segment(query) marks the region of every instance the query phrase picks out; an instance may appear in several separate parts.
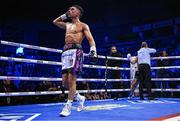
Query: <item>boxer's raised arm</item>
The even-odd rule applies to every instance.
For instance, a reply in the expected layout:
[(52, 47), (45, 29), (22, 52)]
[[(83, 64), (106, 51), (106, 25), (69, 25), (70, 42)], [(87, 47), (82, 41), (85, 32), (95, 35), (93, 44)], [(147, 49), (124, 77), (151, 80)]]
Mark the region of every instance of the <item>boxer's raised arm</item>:
[(65, 24), (64, 20), (68, 19), (68, 15), (66, 14), (64, 14), (60, 16), (54, 20), (53, 21), (54, 24), (59, 27), (63, 29), (66, 29), (66, 22)]

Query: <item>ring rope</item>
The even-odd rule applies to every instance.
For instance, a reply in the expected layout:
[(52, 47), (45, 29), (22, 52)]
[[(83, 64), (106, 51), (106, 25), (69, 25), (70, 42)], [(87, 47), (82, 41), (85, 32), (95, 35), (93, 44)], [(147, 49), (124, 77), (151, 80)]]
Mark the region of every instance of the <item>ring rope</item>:
[[(52, 61), (38, 60), (32, 59), (18, 58), (10, 57), (0, 56), (0, 60), (8, 61), (12, 61), (23, 62), (30, 63), (43, 64), (56, 65), (60, 65), (61, 67), (62, 63), (60, 62)], [(97, 65), (91, 65), (83, 64), (83, 67), (86, 68), (97, 68), (104, 69), (108, 68), (106, 69), (117, 70), (130, 70), (130, 68), (126, 68), (114, 67), (109, 67)]]
[(152, 67), (150, 68), (156, 70), (159, 69), (174, 69), (172, 68), (179, 69), (180, 67), (180, 66), (166, 66), (162, 67)]
[(170, 56), (166, 57), (151, 57), (152, 61), (153, 60), (166, 59), (180, 59), (180, 56)]
[[(37, 91), (33, 92), (12, 92), (0, 93), (0, 97), (19, 96), (25, 96), (40, 95), (51, 95), (62, 94), (62, 91)], [(106, 92), (106, 90), (104, 89), (101, 89), (97, 90), (78, 90), (79, 93), (93, 93), (102, 92)], [(179, 92), (180, 90), (180, 89), (152, 89), (152, 91), (169, 92), (169, 91), (174, 92)], [(107, 89), (107, 92), (119, 92), (130, 91), (130, 89)], [(66, 95), (68, 92), (69, 91), (65, 91)]]
[[(10, 76), (0, 76), (0, 80), (19, 80), (34, 81), (62, 81), (62, 78), (55, 78), (39, 77), (26, 77)], [(155, 81), (180, 81), (180, 78), (153, 78), (150, 80)], [(106, 80), (106, 79), (98, 79), (82, 78), (78, 78), (77, 81), (82, 81), (93, 82), (97, 82), (106, 81)], [(122, 81), (130, 81), (134, 79), (107, 79), (108, 80), (107, 81), (112, 82), (116, 82), (117, 80), (117, 82)]]
[[(31, 45), (18, 43), (6, 41), (1, 40), (1, 44), (6, 45), (21, 47), (32, 49), (40, 50), (45, 51), (60, 53), (64, 52), (63, 51), (58, 49), (43, 47)], [(107, 56), (107, 57), (102, 55), (98, 55), (98, 58), (105, 59), (120, 60), (128, 60), (127, 58), (123, 58), (117, 57)], [(154, 60), (163, 59), (180, 59), (180, 56), (170, 56), (168, 57), (152, 57), (150, 58)], [(88, 56), (89, 54), (84, 53), (85, 56)]]
[[(0, 93), (0, 97), (3, 96), (21, 96), (36, 95), (49, 95), (58, 94), (62, 94), (62, 91), (37, 91), (33, 92), (12, 92), (4, 93)], [(79, 93), (92, 93), (101, 92), (105, 92), (105, 89), (100, 89), (98, 90), (78, 90)], [(107, 91), (109, 92), (114, 91), (112, 92), (121, 91), (130, 91), (130, 89), (109, 89)], [(65, 91), (65, 92), (67, 95), (69, 91)]]
[(9, 61), (23, 62), (30, 63), (43, 64), (56, 65), (62, 65), (62, 63), (60, 62), (50, 61), (40, 60), (30, 59), (20, 58), (10, 57), (0, 56), (0, 60)]
[(155, 81), (180, 81), (180, 78), (153, 78), (150, 80)]
[[(5, 41), (1, 40), (1, 44), (6, 45), (14, 46), (27, 48), (32, 49), (41, 50), (51, 52), (62, 53), (63, 51), (62, 50), (50, 48), (37, 46), (25, 44), (18, 43)], [(129, 60), (127, 58), (123, 58), (115, 57), (107, 56), (107, 59), (118, 60)], [(98, 58), (105, 59), (106, 59), (106, 56), (100, 55), (98, 55)], [(84, 53), (84, 56), (88, 56), (90, 54)]]
[[(42, 64), (57, 65), (62, 65), (62, 64), (61, 62), (51, 61), (40, 60), (30, 59), (19, 58), (9, 57), (0, 56), (0, 60), (11, 61), (24, 62), (31, 63)], [(126, 68), (114, 67), (110, 67), (95, 65), (91, 65), (83, 64), (83, 67), (86, 68), (94, 68), (103, 69), (118, 70), (130, 70), (130, 68)], [(151, 69), (167, 69), (178, 68), (179, 70), (180, 66), (167, 66), (163, 67), (151, 67)]]
[[(53, 78), (39, 77), (24, 77), (10, 76), (0, 76), (0, 80), (19, 80), (34, 81), (62, 81), (62, 78)], [(83, 78), (78, 78), (77, 81), (81, 81), (94, 82), (98, 82), (105, 81), (105, 79), (95, 79), (85, 78), (87, 79)], [(132, 79), (107, 79), (107, 81), (129, 81)]]
[(62, 50), (50, 48), (37, 46), (25, 44), (18, 43), (5, 41), (1, 40), (1, 44), (6, 45), (14, 46), (18, 47), (22, 47), (30, 49), (41, 50), (51, 52), (62, 53), (63, 51)]

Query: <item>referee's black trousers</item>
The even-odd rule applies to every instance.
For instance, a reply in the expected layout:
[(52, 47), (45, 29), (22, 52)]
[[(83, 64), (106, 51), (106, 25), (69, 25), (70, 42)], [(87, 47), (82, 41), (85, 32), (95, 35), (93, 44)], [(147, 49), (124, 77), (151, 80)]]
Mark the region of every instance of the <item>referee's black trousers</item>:
[(150, 65), (148, 64), (140, 64), (138, 65), (139, 75), (139, 89), (140, 99), (144, 99), (143, 94), (143, 89), (144, 85), (145, 85), (147, 89), (148, 97), (152, 97), (151, 86), (152, 86), (151, 77), (151, 72)]

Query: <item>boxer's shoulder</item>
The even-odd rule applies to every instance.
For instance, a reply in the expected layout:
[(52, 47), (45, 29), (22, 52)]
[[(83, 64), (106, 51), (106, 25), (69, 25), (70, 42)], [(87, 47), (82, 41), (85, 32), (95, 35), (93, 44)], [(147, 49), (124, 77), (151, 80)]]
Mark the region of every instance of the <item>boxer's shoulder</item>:
[(80, 22), (80, 26), (81, 25), (83, 29), (86, 29), (90, 27), (86, 24), (87, 23), (82, 22)]

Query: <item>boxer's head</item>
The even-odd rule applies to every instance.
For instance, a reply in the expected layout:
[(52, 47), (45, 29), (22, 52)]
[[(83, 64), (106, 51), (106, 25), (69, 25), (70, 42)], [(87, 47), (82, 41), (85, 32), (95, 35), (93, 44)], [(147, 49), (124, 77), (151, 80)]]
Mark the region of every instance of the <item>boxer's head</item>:
[(82, 7), (78, 5), (73, 5), (73, 6), (69, 8), (68, 13), (68, 14), (70, 18), (74, 18), (79, 17), (80, 18), (83, 14), (84, 11)]

